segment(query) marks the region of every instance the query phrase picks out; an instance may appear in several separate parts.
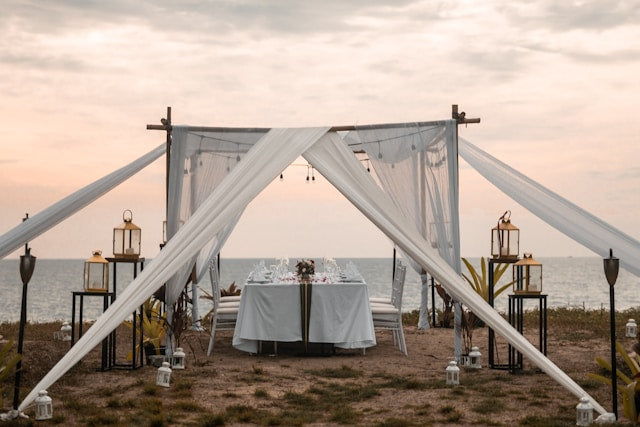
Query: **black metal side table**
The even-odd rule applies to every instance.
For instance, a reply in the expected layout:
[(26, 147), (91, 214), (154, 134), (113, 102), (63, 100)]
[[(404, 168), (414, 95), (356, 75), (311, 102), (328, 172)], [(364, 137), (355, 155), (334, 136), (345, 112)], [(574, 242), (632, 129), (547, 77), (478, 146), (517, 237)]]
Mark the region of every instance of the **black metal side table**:
[[(112, 292), (97, 292), (75, 291), (72, 294), (72, 311), (71, 334), (71, 346), (75, 345), (76, 330), (75, 323), (76, 315), (76, 301), (79, 300), (78, 334), (78, 340), (83, 336), (83, 321), (84, 299), (86, 297), (103, 297), (103, 313), (108, 308), (111, 301), (113, 301), (114, 293)], [(102, 341), (101, 371), (104, 371), (110, 368), (109, 359), (110, 341), (108, 337)]]
[[(524, 300), (538, 300), (539, 308), (539, 335), (538, 348), (545, 356), (547, 352), (547, 294), (514, 294), (509, 296), (509, 310), (508, 312), (510, 324), (521, 334), (523, 333), (523, 316), (524, 312), (523, 307)], [(509, 370), (512, 374), (523, 368), (523, 354), (516, 350), (513, 346), (509, 345)]]

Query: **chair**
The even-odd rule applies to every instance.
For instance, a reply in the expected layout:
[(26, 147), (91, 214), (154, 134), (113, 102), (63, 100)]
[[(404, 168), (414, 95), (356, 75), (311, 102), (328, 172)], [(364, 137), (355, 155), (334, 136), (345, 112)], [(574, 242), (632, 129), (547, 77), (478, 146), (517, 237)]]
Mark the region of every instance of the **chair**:
[[(394, 279), (392, 283), (392, 291), (389, 297), (369, 297), (370, 304), (384, 304), (391, 305), (393, 304), (392, 300), (396, 294), (395, 289), (396, 285), (398, 281), (396, 280), (394, 275)], [(402, 265), (401, 261), (397, 259), (394, 270), (396, 273)]]
[(210, 356), (213, 351), (215, 343), (215, 338), (216, 330), (234, 330), (236, 323), (239, 307), (239, 299), (236, 297), (230, 297), (225, 301), (221, 301), (225, 298), (220, 297), (219, 275), (214, 262), (210, 262), (209, 272), (211, 281), (213, 298), (213, 310), (211, 320), (211, 332), (207, 355)]
[(403, 354), (408, 355), (407, 351), (402, 322), (402, 301), (403, 291), (406, 273), (406, 266), (401, 265), (396, 269), (396, 273), (392, 287), (392, 292), (391, 303), (371, 303), (371, 307), (374, 327), (374, 329), (381, 330), (391, 330), (393, 339), (394, 346), (397, 346)]

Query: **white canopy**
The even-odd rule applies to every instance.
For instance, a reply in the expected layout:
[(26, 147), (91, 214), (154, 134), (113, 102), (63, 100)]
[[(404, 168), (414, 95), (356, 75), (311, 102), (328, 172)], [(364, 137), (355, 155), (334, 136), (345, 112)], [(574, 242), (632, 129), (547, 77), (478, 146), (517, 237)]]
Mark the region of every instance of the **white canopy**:
[(491, 327), (540, 368), (578, 397), (587, 396), (597, 411), (604, 414), (604, 408), (596, 402), (577, 384), (552, 362), (543, 355), (465, 283), (456, 270), (434, 249), (414, 223), (408, 221), (390, 197), (383, 192), (336, 132), (325, 128), (271, 129), (262, 133), (256, 143), (244, 154), (237, 153), (244, 156), (191, 215), (159, 254), (124, 291), (118, 299), (97, 321), (26, 397), (18, 409), (23, 410), (37, 397), (37, 390), (46, 389), (83, 357), (134, 311), (146, 299), (196, 256), (214, 237), (219, 236), (241, 213), (250, 201), (260, 193), (279, 173), (302, 154), (312, 165), (405, 253), (436, 278), (455, 299), (462, 301)]

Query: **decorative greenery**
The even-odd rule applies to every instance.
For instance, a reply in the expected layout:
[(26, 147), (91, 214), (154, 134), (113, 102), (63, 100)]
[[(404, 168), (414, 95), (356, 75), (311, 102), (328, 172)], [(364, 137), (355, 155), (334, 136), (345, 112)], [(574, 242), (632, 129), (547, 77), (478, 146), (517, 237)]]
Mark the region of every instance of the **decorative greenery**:
[(3, 405), (3, 400), (2, 398), (3, 394), (2, 383), (8, 378), (15, 372), (15, 367), (20, 360), (22, 356), (18, 353), (12, 354), (13, 341), (7, 341), (0, 349), (0, 409)]
[[(161, 309), (162, 301), (152, 298), (148, 298), (143, 304), (143, 308), (141, 316), (139, 320), (142, 325), (143, 341), (143, 345), (150, 344), (156, 348), (156, 354), (160, 354), (160, 348), (167, 330), (168, 325), (166, 319), (166, 312), (161, 314), (160, 315)], [(129, 361), (132, 359), (132, 351), (127, 355), (126, 360)], [(128, 327), (132, 328), (131, 322), (124, 322)], [(137, 327), (137, 332), (140, 333), (140, 326)], [(135, 349), (138, 351), (139, 347)]]
[[(462, 275), (469, 284), (485, 301), (489, 302), (489, 292), (487, 268), (487, 264), (484, 257), (482, 257), (480, 263), (481, 271), (479, 275), (476, 269), (468, 260), (463, 257), (462, 260), (471, 275), (471, 279), (463, 273)], [(513, 285), (513, 281), (501, 286), (496, 289), (495, 286), (499, 281), (509, 266), (509, 264), (499, 263), (495, 268), (493, 277), (494, 281), (494, 298), (496, 297)]]
[[(640, 356), (634, 352), (628, 354), (620, 343), (616, 341), (616, 350), (625, 362), (631, 376), (631, 378), (619, 369), (616, 369), (616, 378), (622, 380), (626, 386), (618, 389), (622, 392), (624, 414), (635, 426), (640, 420), (640, 385), (638, 380), (640, 379)], [(612, 384), (611, 378), (604, 377), (603, 375), (593, 373), (589, 373), (588, 376), (593, 379), (611, 386)], [(602, 368), (611, 373), (612, 369), (611, 365), (604, 359), (600, 357), (596, 357), (595, 362)]]
[(435, 284), (435, 288), (439, 296), (443, 302), (443, 309), (442, 313), (441, 326), (447, 328), (452, 327), (453, 311), (453, 301), (450, 295), (448, 295), (444, 289), (441, 284)]

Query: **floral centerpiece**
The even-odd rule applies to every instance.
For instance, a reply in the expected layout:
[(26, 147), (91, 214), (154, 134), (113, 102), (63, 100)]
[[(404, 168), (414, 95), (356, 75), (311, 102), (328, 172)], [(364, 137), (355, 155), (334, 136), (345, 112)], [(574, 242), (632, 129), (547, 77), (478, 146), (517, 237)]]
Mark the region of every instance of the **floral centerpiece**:
[(313, 260), (300, 260), (296, 265), (296, 270), (298, 278), (302, 280), (309, 280), (309, 278), (315, 274), (315, 264)]

